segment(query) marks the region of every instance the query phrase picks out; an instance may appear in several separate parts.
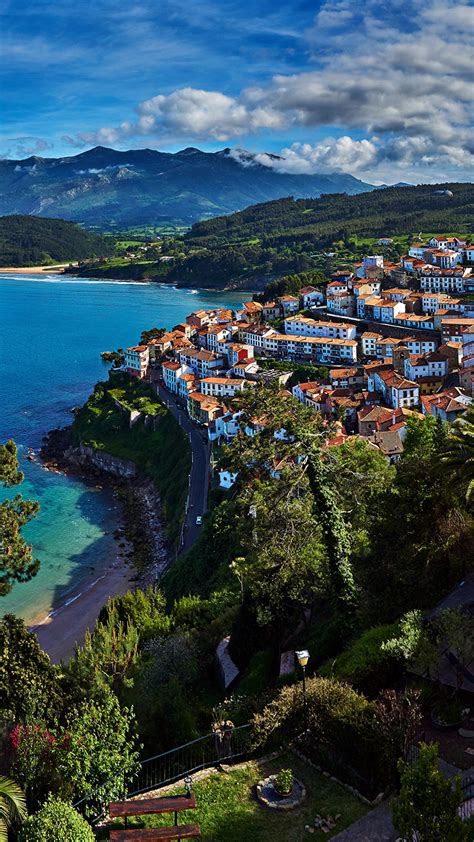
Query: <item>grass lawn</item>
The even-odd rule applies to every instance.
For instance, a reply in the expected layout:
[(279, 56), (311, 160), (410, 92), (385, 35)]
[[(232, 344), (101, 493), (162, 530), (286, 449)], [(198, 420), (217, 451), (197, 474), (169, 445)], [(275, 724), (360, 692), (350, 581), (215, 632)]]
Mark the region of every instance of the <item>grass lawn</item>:
[[(196, 810), (181, 814), (179, 823), (194, 822), (200, 823), (203, 842), (301, 842), (309, 838), (304, 825), (313, 825), (316, 815), (341, 815), (333, 832), (327, 834), (315, 829), (314, 838), (329, 839), (365, 814), (368, 808), (348, 792), (297, 759), (291, 753), (263, 765), (256, 761), (228, 772), (215, 772), (210, 777), (194, 784), (194, 790), (198, 806)], [(254, 784), (267, 775), (289, 767), (293, 768), (294, 774), (306, 785), (307, 795), (301, 807), (287, 812), (272, 811), (257, 802), (254, 795)], [(143, 821), (136, 820), (136, 826), (153, 827), (173, 823), (172, 813), (166, 818), (155, 816), (144, 817)], [(108, 839), (105, 832), (99, 839)], [(135, 826), (131, 820), (128, 827)]]

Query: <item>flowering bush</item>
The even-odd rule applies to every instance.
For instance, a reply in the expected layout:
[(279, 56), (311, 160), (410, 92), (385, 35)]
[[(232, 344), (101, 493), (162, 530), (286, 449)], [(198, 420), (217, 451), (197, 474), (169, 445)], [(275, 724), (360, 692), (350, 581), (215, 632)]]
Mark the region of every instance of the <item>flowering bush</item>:
[(11, 773), (15, 780), (21, 785), (28, 795), (28, 800), (33, 804), (38, 801), (42, 793), (51, 789), (54, 768), (53, 749), (55, 737), (46, 729), (34, 724), (16, 724), (10, 734), (10, 745), (12, 753)]

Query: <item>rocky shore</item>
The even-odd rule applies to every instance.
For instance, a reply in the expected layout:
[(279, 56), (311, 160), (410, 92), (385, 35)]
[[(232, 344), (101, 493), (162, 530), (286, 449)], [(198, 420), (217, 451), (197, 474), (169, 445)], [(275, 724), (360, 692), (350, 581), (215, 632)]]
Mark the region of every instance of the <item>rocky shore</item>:
[(122, 529), (117, 529), (115, 536), (118, 540), (128, 540), (132, 546), (130, 560), (135, 570), (135, 579), (142, 586), (156, 582), (171, 563), (172, 555), (166, 539), (166, 527), (162, 513), (160, 497), (152, 481), (140, 476), (134, 463), (82, 444), (78, 446), (73, 443), (72, 427), (53, 429), (44, 439), (40, 454), (42, 464), (46, 469), (80, 477), (84, 482), (112, 488), (123, 504), (124, 522)]

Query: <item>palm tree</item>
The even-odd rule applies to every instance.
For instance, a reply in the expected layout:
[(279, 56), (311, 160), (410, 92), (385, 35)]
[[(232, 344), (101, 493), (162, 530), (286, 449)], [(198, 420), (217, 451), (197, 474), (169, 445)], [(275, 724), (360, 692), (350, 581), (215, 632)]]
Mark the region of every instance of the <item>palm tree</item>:
[(452, 426), (441, 459), (443, 463), (452, 468), (455, 473), (453, 478), (456, 482), (460, 482), (465, 491), (465, 497), (467, 505), (474, 501), (474, 410), (470, 408), (467, 413), (455, 421)]
[(15, 822), (21, 822), (27, 817), (26, 800), (25, 795), (19, 786), (12, 780), (4, 776), (0, 776), (0, 842), (7, 842), (8, 836), (8, 828)]

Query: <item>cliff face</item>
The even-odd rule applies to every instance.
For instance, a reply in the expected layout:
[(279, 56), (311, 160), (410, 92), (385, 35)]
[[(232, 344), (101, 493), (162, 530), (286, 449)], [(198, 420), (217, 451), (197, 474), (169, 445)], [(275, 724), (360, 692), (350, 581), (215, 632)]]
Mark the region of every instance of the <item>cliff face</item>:
[(64, 456), (67, 461), (82, 469), (91, 467), (104, 472), (121, 479), (133, 479), (137, 477), (137, 469), (134, 462), (111, 455), (101, 450), (97, 450), (81, 443), (78, 447), (70, 447), (65, 451)]

